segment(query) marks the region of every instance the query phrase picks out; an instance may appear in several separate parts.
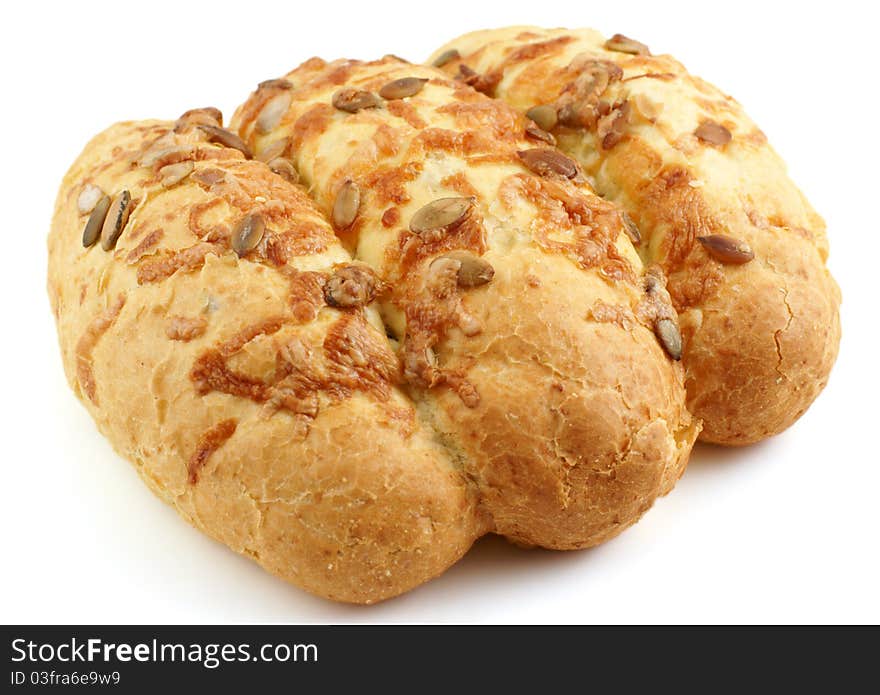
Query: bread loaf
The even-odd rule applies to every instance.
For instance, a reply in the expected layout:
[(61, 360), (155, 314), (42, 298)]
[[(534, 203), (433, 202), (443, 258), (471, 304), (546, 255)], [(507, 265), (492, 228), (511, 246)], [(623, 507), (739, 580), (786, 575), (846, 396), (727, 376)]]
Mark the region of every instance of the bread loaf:
[(660, 267), (644, 267), (630, 240), (631, 224), (621, 209), (593, 194), (578, 164), (558, 152), (515, 110), (435, 71), (390, 57), (374, 63), (309, 61), (284, 79), (264, 82), (234, 118), (240, 136), (224, 128), (217, 109), (190, 110), (177, 121), (122, 122), (94, 138), (61, 183), (50, 235), (48, 286), (67, 377), (100, 429), (156, 493), (192, 524), (286, 580), (327, 598), (367, 604), (399, 594), (441, 573), (485, 533), (496, 532), (524, 545), (566, 549), (599, 544), (635, 522), (680, 476), (700, 427), (685, 408), (679, 327)]
[(432, 59), (458, 80), (508, 102), (554, 136), (562, 150), (578, 161), (601, 194), (627, 211), (641, 234), (640, 254), (646, 262), (660, 264), (669, 279), (669, 291), (680, 318), (689, 409), (703, 421), (702, 439), (727, 445), (749, 444), (784, 430), (804, 412), (825, 385), (839, 346), (839, 290), (825, 266), (828, 250), (824, 223), (786, 174), (784, 164), (737, 102), (689, 72), (670, 56), (652, 56), (645, 45), (619, 35), (607, 40), (595, 31), (514, 27), (466, 34), (438, 50)]
[(658, 268), (646, 273), (629, 239), (626, 219), (619, 208), (594, 195), (575, 162), (557, 152), (512, 109), (433, 69), (388, 57), (376, 62), (310, 60), (281, 79), (265, 81), (235, 115), (231, 124), (259, 159), (289, 160), (356, 260), (367, 265), (390, 289), (378, 302), (387, 330), (398, 343), (409, 396), (477, 491), (491, 530), (522, 544), (564, 549), (590, 546), (611, 537), (636, 520), (681, 474), (698, 428), (685, 409), (681, 369), (677, 362), (677, 325)]
[(58, 197), (49, 242), (49, 287), (67, 378), (101, 429), (119, 453), (132, 462), (151, 489), (194, 525), (283, 578), (321, 596), (365, 604), (395, 595), (434, 577), (459, 558), (489, 525), (477, 509), (476, 487), (399, 388), (400, 368), (377, 312), (365, 304), (382, 288), (373, 273), (353, 261), (307, 195), (265, 164), (245, 159), (243, 143), (221, 126), (215, 110), (195, 110), (176, 123), (151, 121), (117, 124), (91, 141), (66, 175)]

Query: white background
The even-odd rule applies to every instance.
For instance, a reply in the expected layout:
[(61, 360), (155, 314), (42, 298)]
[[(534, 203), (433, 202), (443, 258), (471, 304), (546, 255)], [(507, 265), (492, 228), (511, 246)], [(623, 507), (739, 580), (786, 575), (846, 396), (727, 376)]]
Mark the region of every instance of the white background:
[[(185, 3), (152, 1), (141, 3), (7, 3), (0, 54), (2, 70), (2, 295), (2, 432), (0, 618), (3, 622), (372, 622), (397, 621), (540, 622), (879, 622), (880, 618), (878, 391), (878, 171), (877, 23), (866, 15), (871, 3), (681, 2), (456, 2)], [(373, 58), (391, 52), (421, 61), (439, 44), (467, 30), (523, 22), (547, 25), (593, 26), (608, 34), (620, 31), (677, 56), (692, 70), (740, 99), (790, 165), (791, 173), (829, 223), (832, 269), (843, 289), (843, 344), (830, 384), (813, 408), (787, 433), (743, 451), (698, 446), (677, 489), (623, 536), (594, 550), (571, 553), (520, 550), (496, 538), (485, 539), (444, 576), (400, 598), (370, 608), (335, 605), (288, 586), (189, 527), (147, 491), (128, 464), (113, 453), (65, 384), (45, 289), (45, 243), (56, 189), (66, 169), (90, 137), (115, 120), (175, 116), (191, 106), (216, 105), (228, 116), (258, 81), (279, 75), (310, 56)]]

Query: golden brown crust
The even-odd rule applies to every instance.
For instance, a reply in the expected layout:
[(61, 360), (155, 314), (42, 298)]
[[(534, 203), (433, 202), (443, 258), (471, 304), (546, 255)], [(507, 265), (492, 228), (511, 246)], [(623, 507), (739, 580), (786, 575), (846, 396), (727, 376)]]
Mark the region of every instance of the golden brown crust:
[[(443, 66), (449, 74), (461, 73), (461, 64), (477, 75), (491, 76), (492, 93), (524, 112), (538, 105), (552, 105), (559, 115), (552, 130), (561, 148), (580, 162), (604, 197), (625, 207), (643, 233), (642, 257), (660, 264), (669, 277), (669, 292), (681, 316), (689, 408), (704, 421), (703, 440), (732, 445), (752, 443), (785, 429), (801, 415), (825, 385), (836, 355), (839, 338), (839, 290), (824, 265), (827, 252), (824, 223), (787, 177), (783, 163), (735, 101), (689, 73), (670, 56), (651, 56), (643, 45), (621, 36), (607, 41), (595, 31), (512, 27), (463, 35), (438, 51), (437, 56), (454, 46), (462, 57)], [(721, 233), (751, 248), (755, 260), (741, 264), (722, 263), (697, 238)]]
[[(629, 242), (620, 211), (594, 194), (572, 162), (555, 154), (534, 153), (537, 144), (526, 135), (527, 122), (508, 107), (435, 70), (387, 58), (374, 63), (309, 61), (283, 78), (292, 85), (292, 100), (272, 129), (258, 126), (274, 96), (261, 88), (237, 111), (232, 124), (257, 156), (287, 140), (287, 152), (321, 208), (330, 215), (342, 190), (349, 201), (352, 184), (359, 188), (359, 211), (340, 236), (359, 260), (373, 268), (392, 290), (379, 304), (389, 330), (401, 341), (403, 373), (419, 409), (476, 484), (493, 529), (519, 542), (557, 548), (585, 547), (603, 541), (635, 521), (681, 474), (698, 428), (683, 407), (682, 370), (667, 357), (639, 308), (645, 297), (642, 264)], [(377, 102), (373, 97), (387, 84), (406, 78), (426, 79), (420, 91), (411, 97)], [(476, 258), (492, 267), (474, 287), (460, 279), (462, 259)], [(590, 308), (605, 303), (634, 317), (626, 324), (594, 320)], [(425, 220), (444, 220), (436, 229)]]
[[(435, 576), (460, 557), (486, 526), (475, 512), (475, 492), (398, 387), (399, 365), (374, 307), (331, 308), (325, 300), (324, 285), (352, 261), (307, 195), (259, 162), (247, 161), (239, 151), (210, 143), (198, 126), (149, 121), (116, 125), (95, 138), (70, 169), (59, 192), (49, 243), (49, 291), (57, 321), (65, 369), (71, 384), (115, 448), (134, 463), (150, 487), (192, 523), (282, 577), (317, 594), (339, 600), (369, 603), (401, 593)], [(111, 196), (126, 189), (137, 203), (112, 252), (80, 243), (87, 216), (77, 208), (84, 186), (97, 186)], [(235, 240), (242, 217), (259, 214), (261, 239)], [(158, 173), (170, 160), (193, 163), (168, 175)]]

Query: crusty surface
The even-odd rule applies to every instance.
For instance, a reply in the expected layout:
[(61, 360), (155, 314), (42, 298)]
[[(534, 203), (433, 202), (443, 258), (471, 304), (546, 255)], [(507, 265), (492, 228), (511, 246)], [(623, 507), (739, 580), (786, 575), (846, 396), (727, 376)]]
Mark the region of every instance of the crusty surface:
[[(661, 264), (669, 278), (669, 290), (681, 321), (689, 409), (703, 421), (702, 439), (731, 446), (754, 442), (784, 430), (804, 412), (827, 382), (839, 344), (839, 289), (824, 265), (828, 252), (824, 223), (787, 176), (784, 164), (736, 101), (690, 73), (673, 58), (607, 50), (606, 39), (595, 31), (511, 27), (467, 34), (439, 49), (435, 56), (454, 48), (462, 57), (448, 62), (443, 70), (469, 80), (523, 112), (539, 104), (549, 104), (568, 116), (552, 130), (561, 148), (580, 162), (602, 196), (625, 207), (641, 231), (643, 259)], [(723, 264), (711, 256), (696, 237), (723, 234), (749, 244), (755, 259), (742, 265)], [(713, 137), (719, 124), (733, 138)], [(588, 77), (598, 67), (599, 80)]]
[[(458, 559), (487, 527), (476, 511), (474, 489), (398, 387), (401, 369), (374, 308), (337, 309), (325, 305), (323, 283), (352, 260), (305, 192), (235, 150), (207, 143), (203, 132), (192, 125), (149, 121), (116, 124), (93, 139), (62, 181), (49, 240), (49, 294), (57, 321), (64, 367), (71, 385), (117, 451), (134, 463), (147, 484), (194, 525), (283, 578), (323, 597), (365, 604), (399, 594), (435, 576)], [(78, 200), (84, 187), (96, 185), (111, 195), (127, 188), (136, 206), (113, 251), (82, 247), (81, 236), (88, 215), (79, 213)], [(261, 214), (267, 231), (257, 247), (240, 259), (229, 247), (235, 223), (248, 214)], [(173, 162), (193, 162), (192, 174), (165, 189), (159, 167)]]
[[(667, 493), (682, 472), (698, 428), (685, 409), (681, 368), (664, 353), (651, 328), (658, 312), (672, 311), (646, 296), (643, 266), (627, 237), (619, 209), (596, 196), (581, 176), (540, 176), (526, 169), (516, 152), (547, 145), (525, 136), (526, 121), (508, 107), (433, 69), (388, 58), (372, 63), (310, 60), (280, 80), (265, 82), (237, 112), (231, 124), (260, 158), (266, 152), (290, 157), (320, 208), (331, 215), (340, 191), (352, 181), (360, 192), (360, 205), (354, 223), (338, 231), (345, 244), (392, 288), (379, 305), (387, 326), (398, 341), (411, 396), (476, 485), (493, 530), (521, 543), (556, 548), (581, 548), (606, 540), (639, 518), (658, 495)], [(475, 202), (462, 223), (435, 236), (414, 234), (409, 228), (416, 212), (435, 199), (454, 196), (472, 197)], [(427, 81), (417, 94), (352, 113), (333, 107), (333, 95), (345, 87), (377, 93), (386, 83), (411, 76)], [(466, 250), (492, 265), (495, 277), (479, 287), (461, 288), (440, 257), (453, 250)]]

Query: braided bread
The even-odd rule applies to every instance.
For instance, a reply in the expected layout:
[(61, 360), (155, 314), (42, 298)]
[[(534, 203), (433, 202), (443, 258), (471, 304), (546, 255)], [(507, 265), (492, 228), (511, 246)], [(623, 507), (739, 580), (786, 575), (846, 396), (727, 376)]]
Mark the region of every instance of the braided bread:
[(496, 532), (524, 545), (574, 549), (600, 543), (635, 522), (680, 476), (700, 427), (685, 407), (678, 326), (660, 267), (645, 268), (632, 246), (626, 214), (591, 191), (578, 164), (549, 147), (518, 113), (431, 69), (388, 58), (374, 63), (309, 61), (284, 79), (265, 82), (237, 113), (232, 133), (215, 109), (194, 109), (177, 120), (118, 123), (90, 142), (61, 183), (49, 239), (48, 286), (67, 378), (105, 436), (134, 465), (149, 487), (191, 523), (279, 576), (320, 596), (365, 604), (397, 595), (441, 573), (485, 533)]

